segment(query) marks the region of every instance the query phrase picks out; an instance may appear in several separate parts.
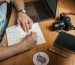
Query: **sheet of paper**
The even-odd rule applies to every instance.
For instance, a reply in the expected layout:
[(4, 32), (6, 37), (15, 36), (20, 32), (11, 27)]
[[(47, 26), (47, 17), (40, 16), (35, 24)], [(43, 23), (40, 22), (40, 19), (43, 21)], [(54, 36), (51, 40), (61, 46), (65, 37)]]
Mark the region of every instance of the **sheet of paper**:
[[(22, 30), (21, 26), (15, 26), (17, 25), (10, 27), (9, 26), (6, 30), (6, 31), (8, 43), (9, 46), (12, 45), (16, 44), (20, 42), (21, 42), (21, 40), (25, 37), (27, 33)], [(40, 28), (38, 23), (34, 23), (32, 27), (31, 31), (36, 32), (36, 33), (38, 36), (38, 40), (37, 45), (40, 44), (46, 43), (45, 42), (45, 40)]]

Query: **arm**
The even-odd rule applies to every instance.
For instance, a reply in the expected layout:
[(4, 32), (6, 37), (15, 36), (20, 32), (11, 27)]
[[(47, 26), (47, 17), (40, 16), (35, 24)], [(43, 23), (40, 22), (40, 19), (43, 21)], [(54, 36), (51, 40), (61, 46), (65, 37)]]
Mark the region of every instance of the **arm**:
[(9, 0), (0, 0), (0, 4), (5, 3), (9, 3), (11, 1)]
[(0, 0), (0, 3), (4, 2), (2, 1), (4, 0)]
[(18, 54), (23, 52), (32, 48), (36, 45), (37, 39), (37, 35), (34, 33), (33, 32), (30, 36), (26, 36), (21, 42), (21, 43), (11, 46), (7, 47), (0, 47), (0, 61), (2, 61), (14, 56)]
[(7, 47), (0, 47), (0, 61), (6, 60), (7, 59), (11, 57), (16, 55), (17, 54), (18, 54), (27, 50), (26, 46), (24, 49), (23, 45), (21, 48), (20, 44), (16, 45)]
[(14, 4), (17, 10), (18, 11), (19, 11), (17, 14), (18, 15), (17, 20), (18, 24), (21, 24), (24, 31), (26, 32), (30, 31), (28, 30), (31, 29), (33, 22), (30, 18), (26, 13), (27, 12), (24, 13), (20, 11), (18, 10), (24, 10), (24, 0), (14, 0)]
[(21, 9), (24, 9), (24, 0), (14, 0), (14, 4), (17, 10), (17, 11)]

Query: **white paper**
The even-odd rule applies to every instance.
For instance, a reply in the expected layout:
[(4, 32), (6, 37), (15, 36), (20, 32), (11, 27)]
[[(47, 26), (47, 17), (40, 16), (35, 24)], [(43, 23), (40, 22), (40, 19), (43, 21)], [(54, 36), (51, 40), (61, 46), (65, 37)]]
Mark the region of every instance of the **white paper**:
[[(27, 33), (22, 30), (21, 26), (15, 26), (17, 25), (10, 27), (9, 26), (6, 30), (6, 31), (8, 43), (9, 46), (12, 45), (16, 44), (20, 42), (21, 42), (21, 40), (25, 37)], [(37, 45), (40, 44), (46, 43), (45, 42), (45, 40), (40, 28), (38, 23), (34, 23), (32, 27), (31, 31), (36, 32), (36, 33), (38, 36), (38, 40)]]

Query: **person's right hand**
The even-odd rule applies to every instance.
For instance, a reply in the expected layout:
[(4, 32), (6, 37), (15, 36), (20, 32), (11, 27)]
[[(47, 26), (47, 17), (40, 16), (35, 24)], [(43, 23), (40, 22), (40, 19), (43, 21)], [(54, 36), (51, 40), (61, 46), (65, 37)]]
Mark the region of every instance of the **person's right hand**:
[(27, 50), (31, 49), (36, 46), (37, 41), (38, 39), (38, 35), (37, 37), (36, 33), (33, 32), (31, 33), (25, 37), (22, 41), (22, 44), (26, 46), (25, 47), (27, 48)]

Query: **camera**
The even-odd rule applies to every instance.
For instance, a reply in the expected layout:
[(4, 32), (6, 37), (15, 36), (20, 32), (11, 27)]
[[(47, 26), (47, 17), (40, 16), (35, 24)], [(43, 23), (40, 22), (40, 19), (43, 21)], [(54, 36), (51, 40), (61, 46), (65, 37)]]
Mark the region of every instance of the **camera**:
[(57, 31), (60, 30), (64, 30), (69, 31), (70, 30), (74, 30), (75, 28), (72, 24), (71, 22), (71, 18), (64, 13), (61, 13), (60, 16), (59, 20), (56, 22), (52, 24), (52, 26), (53, 30)]

